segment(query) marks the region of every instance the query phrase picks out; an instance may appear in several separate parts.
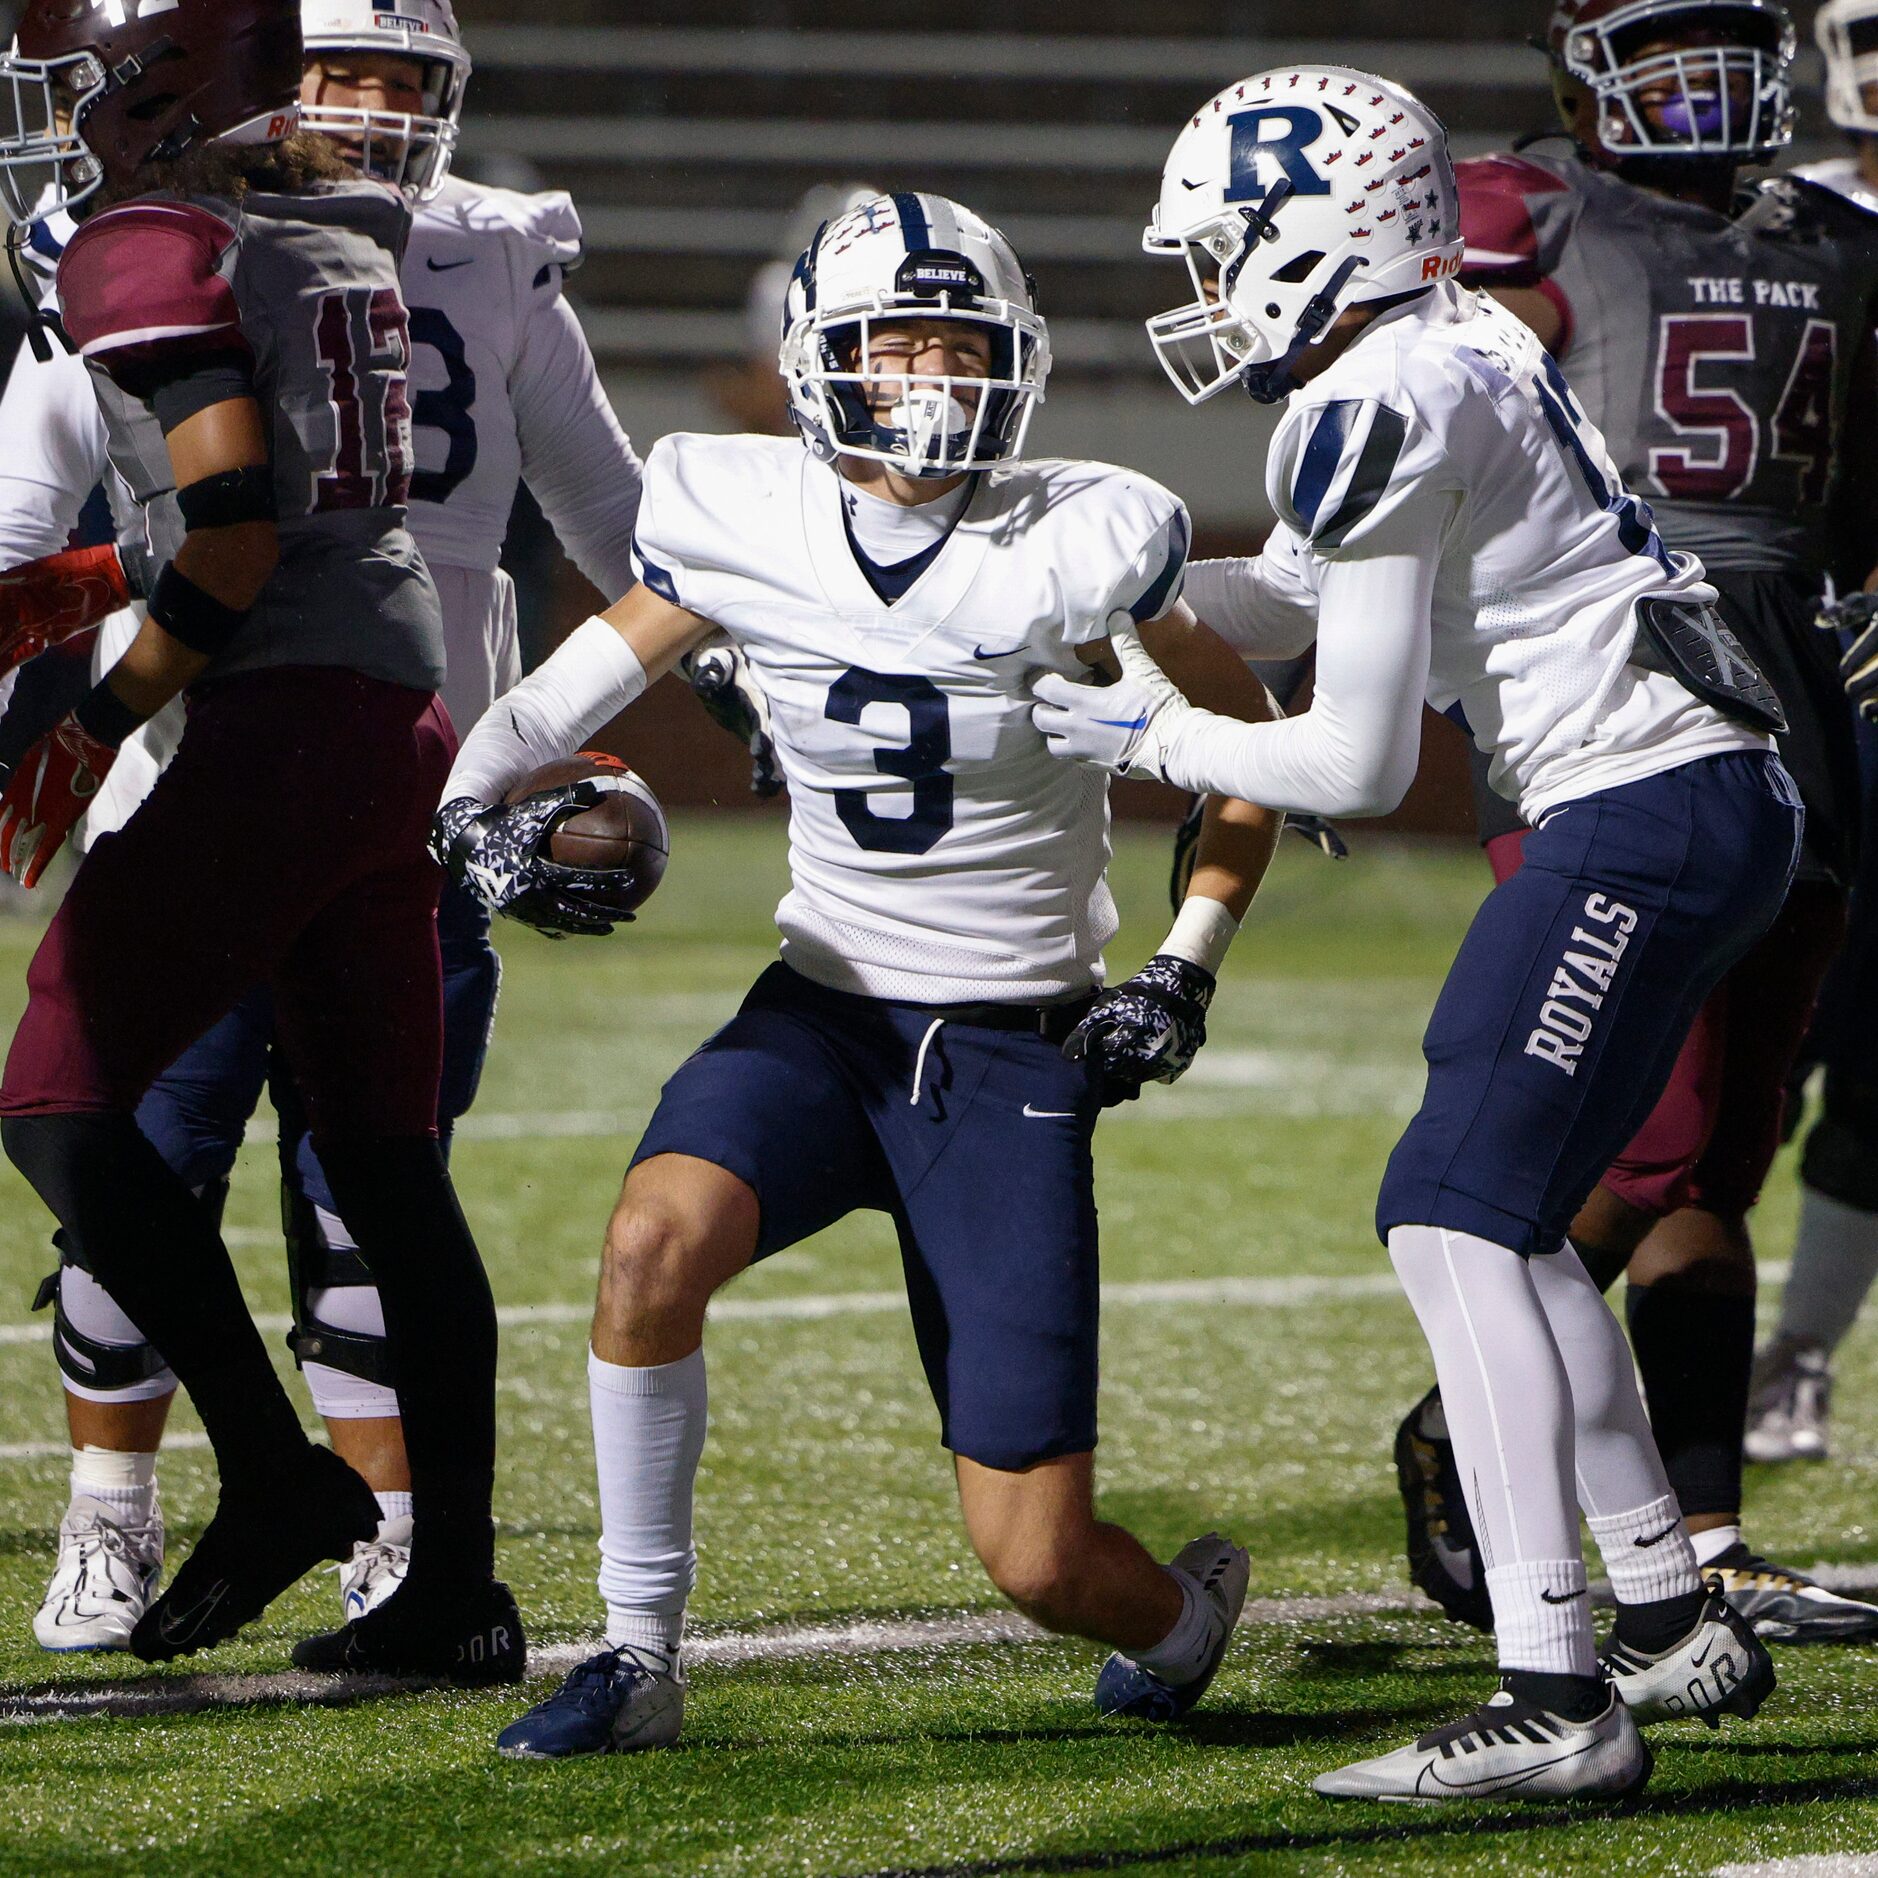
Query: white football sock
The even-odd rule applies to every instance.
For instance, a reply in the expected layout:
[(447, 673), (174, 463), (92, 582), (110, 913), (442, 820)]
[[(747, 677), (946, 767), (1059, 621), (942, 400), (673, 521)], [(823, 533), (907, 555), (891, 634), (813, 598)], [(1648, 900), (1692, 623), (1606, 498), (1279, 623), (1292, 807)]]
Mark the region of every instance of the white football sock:
[(1621, 1604), (1641, 1604), (1685, 1595), (1701, 1588), (1695, 1553), (1673, 1493), (1667, 1493), (1652, 1503), (1611, 1515), (1587, 1515), (1587, 1522), (1600, 1551), (1616, 1600)]
[(607, 1642), (628, 1649), (655, 1667), (675, 1669), (682, 1635), (685, 1603), (695, 1581), (696, 1557), (693, 1545), (693, 1487), (708, 1424), (706, 1374), (702, 1349), (676, 1362), (647, 1368), (614, 1365), (589, 1352), (590, 1401), (602, 1520), (600, 1590), (607, 1607)]
[(1697, 1567), (1705, 1569), (1724, 1553), (1743, 1542), (1742, 1527), (1737, 1523), (1693, 1533), (1690, 1538)]
[(1615, 1517), (1628, 1509), (1649, 1509), (1672, 1492), (1644, 1408), (1630, 1347), (1616, 1317), (1569, 1242), (1552, 1255), (1534, 1256), (1529, 1263), (1533, 1284), (1569, 1377), (1574, 1411), (1575, 1470), (1578, 1502), (1588, 1518)]
[(1791, 1265), (1783, 1294), (1777, 1334), (1785, 1338), (1818, 1342), (1833, 1350), (1854, 1323), (1878, 1274), (1878, 1213), (1852, 1207), (1803, 1184), (1799, 1225)]
[(412, 1519), (414, 1512), (413, 1492), (407, 1491), (376, 1491), (375, 1496), (380, 1510), (381, 1536), (385, 1525), (395, 1521)]
[(1387, 1237), (1391, 1258), (1431, 1348), (1457, 1464), (1485, 1563), (1502, 1668), (1594, 1675), (1595, 1652), (1578, 1531), (1573, 1462), (1572, 1388), (1526, 1259), (1510, 1249), (1468, 1234), (1425, 1226), (1397, 1226)]
[(89, 1444), (73, 1450), (70, 1486), (71, 1498), (91, 1500), (117, 1516), (124, 1525), (139, 1526), (148, 1523), (154, 1510), (156, 1454), (107, 1450)]
[(1206, 1658), (1217, 1636), (1217, 1614), (1190, 1573), (1170, 1566), (1167, 1572), (1181, 1591), (1182, 1609), (1166, 1639), (1149, 1650), (1130, 1652), (1130, 1660), (1174, 1688), (1191, 1681), (1205, 1669)]

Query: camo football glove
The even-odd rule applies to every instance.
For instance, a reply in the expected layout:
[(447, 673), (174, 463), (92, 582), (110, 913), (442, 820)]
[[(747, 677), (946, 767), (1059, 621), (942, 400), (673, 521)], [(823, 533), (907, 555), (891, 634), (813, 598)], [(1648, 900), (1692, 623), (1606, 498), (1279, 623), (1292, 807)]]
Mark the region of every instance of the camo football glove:
[(97, 637), (95, 629), (72, 634), (22, 667), (0, 724), (0, 867), (29, 889), (35, 886), (93, 800), (115, 760), (117, 748), (81, 723), (77, 714), (92, 692), (91, 663)]
[(138, 592), (116, 546), (67, 550), (0, 572), (0, 676), (93, 626), (129, 604)]
[(1859, 591), (1823, 605), (1816, 619), (1817, 626), (1842, 636), (1843, 651), (1839, 668), (1841, 680), (1856, 712), (1870, 722), (1878, 722), (1878, 592)]
[(781, 792), (786, 784), (775, 752), (769, 704), (741, 652), (724, 644), (699, 649), (681, 660), (682, 673), (712, 719), (746, 746), (752, 760), (751, 791), (761, 799), (769, 799)]
[(1205, 1016), (1216, 987), (1215, 975), (1175, 955), (1156, 954), (1130, 979), (1097, 995), (1094, 1005), (1065, 1041), (1064, 1054), (1073, 1060), (1087, 1060), (1096, 1075), (1102, 1107), (1137, 1098), (1146, 1081), (1173, 1082), (1185, 1072), (1206, 1040)]
[(480, 803), (466, 796), (444, 804), (433, 817), (430, 852), (452, 877), (478, 895), (492, 910), (553, 938), (609, 935), (617, 922), (632, 922), (635, 913), (618, 903), (620, 881), (616, 872), (566, 866), (550, 859), (547, 846), (558, 823), (599, 803), (603, 794), (584, 779), (510, 805)]

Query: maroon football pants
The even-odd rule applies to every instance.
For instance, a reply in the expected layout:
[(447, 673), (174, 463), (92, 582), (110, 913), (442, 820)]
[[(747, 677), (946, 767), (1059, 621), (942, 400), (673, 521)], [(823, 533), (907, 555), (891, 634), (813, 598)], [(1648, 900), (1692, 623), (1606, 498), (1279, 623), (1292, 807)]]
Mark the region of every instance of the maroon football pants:
[(282, 1048), (303, 1091), (315, 1137), (332, 1140), (434, 1134), (441, 1058), (441, 984), (435, 913), (442, 874), (424, 851), (429, 821), (455, 752), (455, 732), (435, 696), (337, 668), (289, 667), (226, 678), (191, 696), (187, 730), (175, 759), (123, 831), (102, 837), (82, 864), (28, 971), (29, 1000), (0, 1081), (0, 1115), (129, 1112), (157, 1076), (255, 984), (273, 984)]

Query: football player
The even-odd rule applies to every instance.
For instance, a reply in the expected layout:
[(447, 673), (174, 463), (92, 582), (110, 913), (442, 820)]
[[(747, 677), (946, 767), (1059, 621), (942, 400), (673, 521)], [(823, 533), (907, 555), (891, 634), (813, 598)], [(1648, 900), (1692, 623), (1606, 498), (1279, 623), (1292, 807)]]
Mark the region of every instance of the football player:
[[(1827, 1452), (1832, 1352), (1856, 1319), (1878, 1271), (1878, 1034), (1873, 1028), (1878, 1003), (1878, 846), (1871, 827), (1878, 759), (1878, 598), (1860, 591), (1823, 610), (1821, 622), (1843, 629), (1847, 645), (1841, 673), (1864, 718), (1859, 730), (1867, 781), (1865, 838), (1852, 898), (1848, 943), (1827, 978), (1807, 1055), (1824, 1067), (1822, 1112), (1808, 1134), (1800, 1163), (1801, 1218), (1776, 1332), (1756, 1358), (1745, 1452), (1758, 1462), (1824, 1458)], [(1851, 143), (1850, 153), (1804, 166), (1795, 173), (1878, 213), (1878, 4), (1871, 0), (1826, 0), (1814, 25), (1825, 63), (1827, 112)]]
[[(331, 1191), (377, 1282), (404, 1416), (415, 1516), (410, 1575), (380, 1611), (381, 1665), (475, 1683), (519, 1676), (525, 1647), (513, 1600), (493, 1576), (495, 1310), (436, 1139), (441, 1013), (436, 870), (424, 851), (425, 804), (445, 777), (456, 741), (436, 690), (444, 665), (438, 594), (403, 523), (412, 465), (408, 320), (396, 273), (411, 221), (406, 203), (297, 128), (303, 38), (292, 0), (191, 0), (137, 16), (33, 0), (0, 67), (0, 192), (19, 223), (73, 209), (80, 222), (57, 267), (59, 313), (95, 381), (113, 466), (141, 510), (147, 553), (127, 558), (107, 548), (14, 589), (3, 659), (25, 664), (0, 726), (0, 863), (36, 878), (135, 731), (186, 689), (191, 709), (177, 754), (138, 812), (86, 856), (37, 953), (0, 1088), (0, 1139), (114, 1302), (160, 1351), (201, 1414), (221, 1471), (222, 1501), (190, 1557), (129, 1633), (133, 1653), (161, 1661), (226, 1640), (320, 1558), (344, 1558), (379, 1529), (380, 1509), (368, 1485), (332, 1451), (308, 1443), (247, 1311), (214, 1218), (136, 1127), (136, 1106), (157, 1076), (253, 987), (265, 983)], [(148, 612), (128, 650), (94, 683), (85, 624), (127, 599), (135, 581)]]
[[(1242, 724), (1189, 705), (1125, 627), (1116, 634), (1127, 678), (1101, 694), (1055, 674), (1038, 680), (1036, 720), (1059, 756), (1321, 815), (1377, 815), (1397, 805), (1416, 773), (1423, 699), (1467, 727), (1491, 762), (1492, 783), (1533, 824), (1526, 865), (1487, 897), (1463, 943), (1426, 1033), (1427, 1090), (1383, 1177), (1376, 1224), (1432, 1348), (1496, 1619), (1502, 1686), (1481, 1709), (1399, 1751), (1318, 1779), (1324, 1795), (1389, 1799), (1620, 1794), (1641, 1787), (1652, 1765), (1637, 1720), (1753, 1713), (1774, 1681), (1766, 1651), (1742, 1618), (1705, 1587), (1644, 1417), (1622, 1331), (1565, 1235), (1576, 1208), (1658, 1090), (1703, 996), (1776, 917), (1797, 857), (1801, 811), (1771, 743), (1773, 693), (1720, 620), (1699, 560), (1667, 549), (1553, 359), (1508, 311), (1454, 283), (1463, 248), (1444, 130), (1419, 101), (1389, 82), (1331, 66), (1295, 66), (1244, 80), (1201, 108), (1172, 147), (1146, 246), (1186, 261), (1196, 294), (1148, 328), (1174, 382), (1193, 403), (1234, 385), (1287, 406), (1270, 448), (1266, 490), (1280, 521), (1258, 559), (1201, 564), (1189, 586), (1193, 607), (1249, 657), (1317, 651), (1312, 708), (1285, 723)], [(1577, 1522), (1583, 1504), (1620, 1607), (1605, 1656), (1596, 1653)]]
[[(1754, 1339), (1755, 1270), (1748, 1219), (1779, 1141), (1785, 1090), (1827, 966), (1841, 943), (1860, 812), (1857, 767), (1833, 641), (1813, 624), (1825, 577), (1857, 591), (1873, 570), (1873, 308), (1878, 286), (1878, 220), (1837, 192), (1785, 177), (1737, 190), (1737, 172), (1788, 142), (1793, 28), (1778, 0), (1569, 0), (1554, 12), (1548, 47), (1570, 150), (1485, 158), (1459, 166), (1468, 282), (1488, 288), (1538, 333), (1609, 443), (1625, 485), (1649, 497), (1667, 545), (1701, 555), (1729, 624), (1773, 685), (1788, 721), (1779, 745), (1808, 809), (1801, 872), (1776, 924), (1724, 979), (1694, 1025), (1664, 1095), (1572, 1222), (1572, 1239), (1600, 1285), (1627, 1271), (1627, 1313), (1654, 1428), (1703, 1565), (1765, 1635), (1793, 1642), (1878, 1636), (1878, 1608), (1841, 1597), (1751, 1549), (1742, 1534), (1742, 1443)], [(1404, 1419), (1395, 1445), (1416, 1583), (1464, 1621), (1488, 1621), (1474, 1546), (1448, 1461), (1439, 1397), (1431, 1394)], [(1519, 866), (1527, 837), (1519, 813), (1481, 782), (1481, 829), (1497, 878)]]
[(672, 435), (650, 453), (635, 548), (640, 585), (558, 651), (467, 739), (437, 820), (437, 850), (499, 908), (568, 932), (604, 922), (585, 882), (541, 866), (539, 841), (559, 807), (497, 807), (516, 778), (569, 751), (716, 629), (744, 650), (767, 697), (791, 803), (791, 889), (777, 912), (784, 947), (732, 1020), (675, 1072), (635, 1156), (608, 1231), (588, 1371), (601, 1500), (606, 1646), (500, 1737), (505, 1755), (545, 1758), (669, 1745), (682, 1722), (682, 1620), (694, 1573), (691, 1493), (705, 1432), (704, 1317), (710, 1295), (750, 1265), (860, 1208), (889, 1212), (898, 1229), (917, 1338), (974, 1547), (1000, 1590), (1046, 1626), (1113, 1645), (1096, 1693), (1102, 1711), (1166, 1718), (1192, 1707), (1216, 1671), (1246, 1591), (1247, 1555), (1214, 1533), (1191, 1542), (1166, 1569), (1093, 1509), (1097, 1269), (1090, 1138), (1101, 1107), (1180, 1074), (1201, 1042), (1218, 966), (1276, 840), (1277, 818), (1243, 804), (1216, 804), (1185, 905), (1163, 949), (1121, 987), (1097, 992), (1116, 917), (1109, 891), (1106, 781), (1052, 763), (1029, 719), (1029, 679), (1098, 662), (1116, 621), (1134, 622), (1203, 696), (1264, 715), (1264, 690), (1177, 606), (1189, 535), (1184, 507), (1160, 486), (1110, 465), (1026, 459), (1023, 444), (1050, 362), (1033, 288), (1006, 239), (964, 206), (932, 194), (871, 198), (820, 228), (794, 270), (781, 360), (800, 437)]
[[(640, 466), (610, 407), (562, 281), (581, 258), (581, 230), (568, 199), (484, 188), (450, 175), (470, 62), (448, 0), (305, 0), (302, 123), (412, 199), (417, 213), (401, 271), (412, 327), (415, 460), (408, 522), (440, 591), (447, 658), (443, 694), (454, 724), (465, 730), (520, 676), (514, 585), (497, 565), (518, 479), (524, 476), (584, 573), (606, 593), (627, 587)], [(164, 1550), (154, 1462), (176, 1380), (70, 1245), (41, 1302), (52, 1302), (75, 1459), (57, 1566), (34, 1627), (42, 1646), (65, 1650), (121, 1647), (151, 1594)], [(275, 1075), (295, 1317), (293, 1347), (337, 1449), (379, 1494), (382, 1526), (341, 1568), (344, 1614), (358, 1616), (391, 1594), (408, 1560), (410, 1489), (376, 1291), (301, 1127), (291, 1077)], [(104, 424), (82, 362), (63, 354), (39, 363), (23, 351), (1, 409), (20, 447), (0, 469), (0, 562), (9, 565), (58, 551), (106, 463)], [(166, 1069), (139, 1106), (139, 1124), (184, 1181), (218, 1209), (246, 1126), (269, 1075), (276, 1040), (271, 995), (259, 989)], [(446, 1042), (438, 1118), (443, 1142), (473, 1099), (493, 1020), (499, 971), (482, 902), (451, 884), (439, 904)], [(123, 823), (174, 746), (170, 741), (115, 765), (85, 824), (91, 839)]]

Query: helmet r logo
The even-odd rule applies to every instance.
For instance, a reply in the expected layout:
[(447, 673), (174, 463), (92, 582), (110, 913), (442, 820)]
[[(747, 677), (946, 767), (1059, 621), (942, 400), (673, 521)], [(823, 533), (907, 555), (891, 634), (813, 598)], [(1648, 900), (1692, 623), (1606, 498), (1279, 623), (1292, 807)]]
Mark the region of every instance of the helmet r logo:
[(1303, 154), (1325, 134), (1325, 120), (1316, 109), (1301, 105), (1269, 105), (1237, 113), (1230, 118), (1230, 180), (1223, 199), (1230, 203), (1263, 201), (1273, 183), (1283, 176), (1298, 195), (1330, 194), (1330, 185)]

